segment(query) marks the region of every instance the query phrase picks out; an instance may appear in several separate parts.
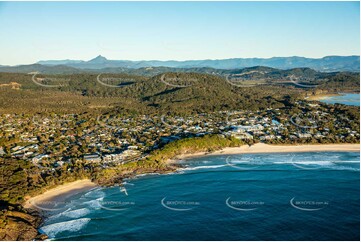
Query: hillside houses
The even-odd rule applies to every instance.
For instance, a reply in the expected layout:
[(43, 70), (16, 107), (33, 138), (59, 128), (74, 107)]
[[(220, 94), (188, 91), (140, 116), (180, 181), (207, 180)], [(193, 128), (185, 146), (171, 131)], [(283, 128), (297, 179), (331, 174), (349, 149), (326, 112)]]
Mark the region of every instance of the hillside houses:
[[(325, 105), (308, 105), (304, 102), (299, 101), (294, 105), (298, 108), (294, 110), (284, 109), (271, 109), (260, 111), (223, 111), (184, 116), (170, 115), (142, 115), (129, 117), (108, 115), (95, 118), (91, 116), (70, 114), (66, 115), (54, 115), (43, 117), (39, 116), (8, 114), (0, 116), (0, 129), (3, 139), (0, 150), (0, 156), (9, 155), (15, 158), (28, 160), (37, 164), (43, 162), (58, 167), (69, 161), (78, 161), (102, 163), (119, 163), (133, 161), (145, 156), (150, 152), (176, 140), (191, 137), (197, 137), (209, 134), (218, 134), (243, 140), (247, 142), (264, 142), (268, 143), (283, 142), (329, 142), (355, 141), (359, 140), (359, 125), (353, 123), (352, 118), (344, 112), (336, 112), (334, 108), (329, 108)], [(307, 122), (313, 124), (307, 126)], [(300, 109), (305, 111), (300, 113)]]

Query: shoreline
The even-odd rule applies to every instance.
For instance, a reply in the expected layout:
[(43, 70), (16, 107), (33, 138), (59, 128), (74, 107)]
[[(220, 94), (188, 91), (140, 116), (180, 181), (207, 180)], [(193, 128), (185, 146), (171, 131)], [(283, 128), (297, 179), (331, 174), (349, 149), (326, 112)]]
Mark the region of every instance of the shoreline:
[[(39, 195), (32, 197), (24, 202), (23, 205), (24, 208), (29, 208), (37, 210), (42, 210), (42, 207), (48, 207), (45, 205), (64, 203), (66, 199), (81, 192), (87, 191), (92, 189), (98, 186), (97, 184), (93, 182), (89, 179), (83, 179), (61, 185), (54, 188), (50, 189)], [(52, 211), (52, 208), (47, 209)], [(46, 211), (46, 209), (43, 210)], [(46, 206), (41, 206), (44, 205)]]
[[(169, 165), (175, 164), (179, 161), (193, 158), (203, 156), (227, 155), (246, 154), (269, 153), (305, 152), (329, 151), (336, 152), (360, 152), (360, 144), (326, 144), (304, 145), (271, 145), (262, 143), (258, 143), (251, 146), (245, 145), (238, 147), (228, 147), (212, 152), (199, 152), (188, 154), (181, 154), (165, 162)], [(43, 211), (49, 210), (50, 211), (54, 209), (48, 207), (48, 205), (54, 205), (64, 203), (66, 199), (81, 192), (87, 191), (99, 186), (99, 185), (93, 182), (89, 179), (82, 179), (55, 187), (39, 195), (30, 198), (23, 203), (23, 207)], [(45, 209), (41, 208), (45, 207)]]
[(352, 92), (353, 91), (350, 91), (346, 92), (330, 93), (325, 93), (317, 94), (306, 97), (305, 98), (306, 100), (315, 101), (321, 101), (328, 98), (338, 96), (344, 96), (348, 94), (360, 94), (360, 93), (356, 91)]
[(326, 99), (330, 97), (339, 96), (343, 96), (342, 94), (338, 93), (326, 93), (324, 94), (319, 94), (313, 95), (306, 97), (307, 100), (314, 101), (318, 101)]
[(270, 153), (277, 153), (300, 152), (314, 152), (321, 151), (344, 152), (360, 152), (360, 144), (325, 144), (303, 145), (271, 145), (262, 143), (258, 143), (251, 146), (245, 145), (238, 147), (229, 147), (219, 150), (212, 152), (198, 152), (190, 154), (185, 154), (179, 155), (168, 161), (169, 164), (175, 163), (180, 160), (189, 159), (196, 157), (204, 156), (225, 155), (247, 154)]

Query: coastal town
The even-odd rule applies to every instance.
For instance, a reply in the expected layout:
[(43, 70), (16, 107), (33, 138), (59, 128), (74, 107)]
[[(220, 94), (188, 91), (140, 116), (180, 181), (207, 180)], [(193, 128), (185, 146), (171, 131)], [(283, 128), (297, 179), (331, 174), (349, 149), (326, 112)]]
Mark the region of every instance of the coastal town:
[(97, 163), (105, 167), (114, 164), (121, 164), (139, 160), (147, 156), (151, 151), (162, 148), (167, 143), (184, 138), (199, 137), (209, 134), (215, 134), (242, 140), (249, 145), (260, 142), (272, 144), (345, 143), (355, 143), (359, 140), (360, 132), (358, 124), (353, 121), (352, 115), (333, 106), (315, 102), (295, 101), (293, 109), (270, 109), (259, 111), (225, 111), (184, 116), (168, 115), (141, 115), (134, 117), (118, 115), (100, 115), (96, 117), (84, 114), (74, 114), (60, 115), (56, 114), (40, 115), (6, 114), (1, 115), (0, 130), (0, 157), (9, 157), (30, 161), (43, 170), (53, 170), (61, 168), (67, 163), (69, 167), (76, 162)]
[(0, 241), (360, 241), (360, 1), (135, 1), (5, 1), (0, 3), (1, 32), (0, 79)]

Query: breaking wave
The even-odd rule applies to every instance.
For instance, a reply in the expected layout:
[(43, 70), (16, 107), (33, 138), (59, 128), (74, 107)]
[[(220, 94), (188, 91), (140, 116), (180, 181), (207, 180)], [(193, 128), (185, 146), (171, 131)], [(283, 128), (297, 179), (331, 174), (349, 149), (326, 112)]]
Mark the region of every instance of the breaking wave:
[(76, 232), (82, 229), (88, 224), (91, 219), (89, 218), (82, 218), (78, 219), (64, 222), (55, 223), (41, 227), (40, 230), (47, 234), (50, 238), (53, 238), (58, 234), (65, 231), (70, 232)]
[(181, 168), (178, 170), (183, 171), (197, 170), (202, 169), (214, 169), (224, 167), (228, 165), (213, 165), (211, 166), (199, 166), (191, 167)]
[(91, 212), (88, 208), (81, 208), (79, 209), (71, 210), (69, 209), (65, 211), (55, 215), (51, 216), (47, 218), (47, 222), (55, 220), (62, 217), (75, 219), (83, 217), (87, 215)]

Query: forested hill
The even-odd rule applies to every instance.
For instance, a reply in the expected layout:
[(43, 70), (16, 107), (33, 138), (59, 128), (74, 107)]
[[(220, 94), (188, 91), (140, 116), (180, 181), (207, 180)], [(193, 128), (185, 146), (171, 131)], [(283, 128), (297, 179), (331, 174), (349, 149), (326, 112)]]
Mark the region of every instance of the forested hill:
[[(68, 74), (91, 73), (121, 73), (133, 75), (150, 76), (158, 75), (163, 73), (174, 72), (197, 73), (217, 75), (225, 76), (228, 75), (240, 75), (244, 78), (253, 79), (269, 79), (282, 78), (294, 75), (308, 78), (313, 77), (311, 78), (317, 77), (322, 78), (331, 76), (337, 73), (349, 73), (350, 71), (324, 72), (318, 71), (310, 68), (304, 67), (293, 68), (284, 70), (265, 66), (255, 66), (244, 68), (223, 69), (219, 69), (207, 67), (178, 68), (170, 67), (143, 67), (137, 68), (115, 67), (110, 67), (99, 69), (82, 69), (68, 66), (63, 64), (61, 65), (53, 65), (33, 64), (31, 65), (7, 66), (0, 66), (0, 72), (17, 73), (31, 73), (38, 72), (44, 74)], [(358, 74), (360, 71), (351, 71)]]
[(284, 106), (288, 97), (303, 97), (311, 93), (359, 91), (359, 73), (321, 73), (307, 68), (284, 71), (265, 67), (257, 67), (238, 70), (229, 70), (224, 73), (217, 74), (170, 72), (149, 76), (133, 75), (122, 73), (87, 73), (55, 75), (44, 74), (0, 73), (0, 101), (1, 105), (0, 112), (10, 113), (8, 112), (47, 111), (79, 112), (95, 110), (104, 111), (110, 109), (121, 109), (127, 112), (145, 113), (170, 111), (177, 112), (206, 112), (210, 111), (248, 109), (252, 110), (263, 109), (270, 107), (276, 108)]

